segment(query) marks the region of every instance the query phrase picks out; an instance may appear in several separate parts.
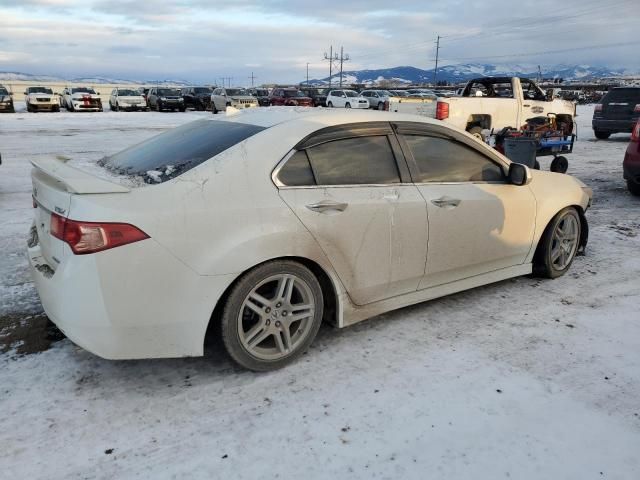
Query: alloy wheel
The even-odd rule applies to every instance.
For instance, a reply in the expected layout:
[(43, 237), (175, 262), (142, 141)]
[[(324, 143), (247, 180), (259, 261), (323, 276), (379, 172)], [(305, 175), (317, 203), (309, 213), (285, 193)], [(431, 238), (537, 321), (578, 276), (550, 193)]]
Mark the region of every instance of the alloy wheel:
[(558, 270), (565, 270), (571, 262), (577, 250), (579, 240), (578, 236), (579, 232), (578, 220), (575, 215), (570, 214), (566, 214), (557, 224), (553, 233), (550, 257), (553, 267)]
[(253, 357), (262, 360), (279, 360), (294, 352), (307, 338), (312, 331), (315, 309), (314, 298), (311, 288), (306, 281), (294, 274), (277, 274), (267, 278), (252, 289), (243, 302), (237, 319), (237, 333), (243, 348)]

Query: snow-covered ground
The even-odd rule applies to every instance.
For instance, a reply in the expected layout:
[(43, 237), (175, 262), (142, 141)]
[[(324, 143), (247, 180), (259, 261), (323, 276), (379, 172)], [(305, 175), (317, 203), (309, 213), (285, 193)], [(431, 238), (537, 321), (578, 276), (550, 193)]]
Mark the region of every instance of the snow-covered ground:
[(586, 256), (577, 258), (568, 274), (558, 280), (514, 279), (390, 313), (344, 330), (323, 328), (310, 351), (299, 362), (274, 373), (256, 374), (238, 369), (219, 352), (208, 358), (114, 362), (95, 357), (65, 340), (49, 344), (42, 310), (28, 274), (24, 254), (26, 233), (32, 218), (29, 159), (42, 154), (59, 154), (91, 160), (207, 113), (175, 113), (17, 114), (0, 116), (0, 321), (0, 382), (0, 477), (5, 478), (58, 479), (168, 478), (281, 479), (379, 478), (384, 479), (640, 479), (640, 200), (626, 193), (620, 167), (629, 136), (617, 135), (608, 141), (595, 141), (590, 130), (591, 107), (579, 107), (579, 141), (570, 159), (570, 171), (594, 188), (595, 204), (588, 214), (592, 232)]

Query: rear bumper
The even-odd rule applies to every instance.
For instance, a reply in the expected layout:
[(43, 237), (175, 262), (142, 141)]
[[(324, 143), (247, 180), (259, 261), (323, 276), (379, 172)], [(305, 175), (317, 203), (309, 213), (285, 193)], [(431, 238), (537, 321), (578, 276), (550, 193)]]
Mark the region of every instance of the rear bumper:
[(638, 117), (636, 116), (631, 119), (627, 120), (610, 120), (598, 118), (592, 118), (592, 126), (593, 130), (609, 133), (631, 133), (633, 126), (637, 123)]
[(150, 239), (91, 255), (73, 255), (70, 251), (65, 253), (64, 259), (54, 272), (42, 257), (39, 244), (27, 249), (32, 276), (46, 314), (73, 342), (92, 353), (107, 359), (132, 359), (198, 356), (203, 354), (204, 335), (215, 304), (231, 281), (233, 276), (200, 276), (177, 260), (155, 241)]

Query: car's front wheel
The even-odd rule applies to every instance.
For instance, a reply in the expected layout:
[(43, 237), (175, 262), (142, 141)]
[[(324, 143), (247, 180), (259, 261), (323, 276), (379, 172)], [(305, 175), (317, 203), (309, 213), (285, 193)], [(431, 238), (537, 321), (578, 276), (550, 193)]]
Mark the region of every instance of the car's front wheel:
[(228, 296), (221, 318), (221, 330), (223, 343), (230, 356), (240, 365), (253, 371), (268, 371), (283, 367), (299, 357), (309, 346), (317, 334), (323, 315), (323, 295), (319, 282), (311, 271), (301, 264), (288, 260), (279, 260), (263, 264), (246, 273), (235, 285)]
[(628, 179), (627, 182), (627, 187), (630, 193), (635, 196), (640, 196), (640, 183), (637, 183), (630, 179)]
[(580, 244), (581, 232), (581, 221), (577, 210), (573, 207), (567, 207), (561, 211), (554, 217), (545, 230), (540, 240), (534, 259), (534, 274), (549, 278), (556, 278), (566, 273), (576, 255)]

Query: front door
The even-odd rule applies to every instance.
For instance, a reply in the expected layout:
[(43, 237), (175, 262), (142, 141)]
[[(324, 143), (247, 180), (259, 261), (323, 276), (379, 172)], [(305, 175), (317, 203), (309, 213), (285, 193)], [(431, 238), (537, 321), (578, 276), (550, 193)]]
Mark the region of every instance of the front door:
[(400, 135), (401, 141), (413, 158), (417, 185), (427, 204), (429, 223), (429, 236), (426, 274), (419, 288), (426, 288), (524, 263), (532, 245), (535, 222), (535, 199), (528, 186), (516, 186), (508, 183), (504, 171), (505, 166), (476, 149), (453, 138), (408, 131)]
[(280, 187), (280, 195), (314, 237), (328, 258), (354, 303), (362, 305), (416, 290), (424, 274), (427, 250), (428, 228), (425, 201), (414, 184), (402, 183), (390, 141), (396, 139), (381, 134), (339, 139), (315, 145), (295, 153), (280, 170), (279, 177), (284, 185)]

